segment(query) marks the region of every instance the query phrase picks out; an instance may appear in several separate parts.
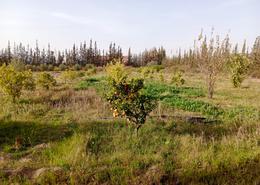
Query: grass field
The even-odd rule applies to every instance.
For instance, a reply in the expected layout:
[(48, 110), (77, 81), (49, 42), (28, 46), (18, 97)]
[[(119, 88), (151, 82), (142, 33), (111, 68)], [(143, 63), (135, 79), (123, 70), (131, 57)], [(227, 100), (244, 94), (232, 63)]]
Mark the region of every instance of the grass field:
[[(184, 74), (185, 84), (179, 87), (170, 84), (169, 80), (172, 73), (172, 69), (164, 69), (163, 73), (165, 77), (164, 82), (160, 81), (157, 73), (153, 79), (145, 80), (145, 93), (153, 96), (158, 99), (159, 105), (151, 114), (137, 137), (134, 132), (134, 128), (124, 120), (113, 118), (107, 102), (101, 97), (105, 90), (105, 73), (101, 71), (94, 75), (79, 78), (70, 83), (64, 84), (59, 79), (59, 74), (55, 75), (59, 83), (56, 87), (48, 91), (39, 89), (33, 92), (25, 92), (17, 104), (11, 103), (0, 95), (0, 184), (18, 183), (23, 184), (233, 184), (260, 184), (260, 79), (247, 78), (241, 88), (233, 88), (229, 78), (223, 74), (217, 82), (216, 94), (212, 100), (207, 98), (203, 78), (200, 73), (188, 72)], [(202, 121), (191, 121), (195, 118), (203, 118)], [(134, 67), (127, 70), (138, 72)]]

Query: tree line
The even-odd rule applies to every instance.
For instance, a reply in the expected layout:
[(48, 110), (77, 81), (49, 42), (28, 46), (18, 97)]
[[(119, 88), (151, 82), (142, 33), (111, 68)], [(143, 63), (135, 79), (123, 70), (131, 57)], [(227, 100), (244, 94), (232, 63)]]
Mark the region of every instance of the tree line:
[[(220, 47), (225, 50), (225, 52), (219, 54), (221, 55), (223, 54), (228, 57), (229, 56), (233, 54), (242, 54), (246, 56), (256, 65), (260, 66), (260, 36), (257, 37), (254, 42), (253, 46), (248, 46), (245, 40), (241, 48), (239, 50), (239, 45), (237, 44), (232, 47), (229, 36), (227, 35), (223, 42), (225, 43), (218, 43), (223, 45), (219, 46)], [(198, 66), (195, 64), (200, 62), (203, 54), (201, 53), (204, 51), (197, 49), (201, 46), (201, 42), (200, 42), (202, 38), (198, 39), (194, 41), (194, 46), (188, 50), (183, 50), (182, 52), (181, 47), (178, 51), (177, 54), (172, 56), (171, 60), (175, 63), (189, 64), (192, 67)], [(208, 37), (200, 35), (199, 37), (204, 37), (204, 47), (205, 45)], [(207, 48), (210, 49), (209, 47), (210, 44), (212, 48), (213, 47), (211, 42), (211, 44), (208, 43)], [(214, 38), (217, 39), (216, 42), (220, 42), (219, 38)]]
[(77, 65), (80, 66), (85, 66), (89, 64), (96, 66), (103, 66), (111, 61), (120, 59), (119, 60), (123, 61), (127, 65), (138, 66), (142, 66), (152, 61), (156, 62), (157, 64), (161, 64), (166, 57), (166, 50), (162, 47), (158, 48), (153, 48), (140, 53), (141, 54), (132, 54), (130, 47), (128, 53), (126, 56), (123, 55), (122, 48), (114, 43), (110, 44), (107, 51), (98, 48), (97, 43), (90, 40), (88, 45), (86, 41), (85, 41), (78, 46), (74, 44), (71, 49), (59, 50), (53, 50), (49, 43), (47, 48), (40, 49), (37, 40), (34, 48), (28, 45), (26, 46), (21, 43), (19, 44), (14, 43), (12, 47), (9, 41), (7, 47), (0, 50), (0, 65), (5, 64), (7, 65), (11, 63), (12, 60), (17, 60), (27, 65), (37, 66), (42, 65), (61, 66), (59, 65), (73, 66)]

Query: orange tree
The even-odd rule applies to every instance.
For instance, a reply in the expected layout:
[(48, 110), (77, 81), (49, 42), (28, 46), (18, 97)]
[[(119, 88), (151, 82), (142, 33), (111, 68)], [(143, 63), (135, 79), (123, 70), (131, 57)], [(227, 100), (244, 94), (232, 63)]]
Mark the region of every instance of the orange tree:
[(144, 83), (144, 79), (138, 78), (134, 79), (129, 77), (129, 74), (126, 73), (123, 65), (118, 60), (115, 64), (111, 64), (107, 66), (108, 77), (107, 90), (105, 96), (107, 100), (110, 104), (113, 111), (113, 116), (116, 117), (120, 116), (126, 118), (130, 122), (134, 124), (136, 129), (137, 135), (139, 128), (146, 122), (146, 118), (149, 114), (156, 106), (156, 100), (150, 96), (143, 93)]
[(35, 88), (35, 83), (32, 72), (30, 71), (18, 71), (11, 65), (5, 66), (7, 65), (4, 65), (0, 67), (0, 90), (5, 94), (12, 98), (12, 101), (15, 102), (21, 96), (22, 92), (22, 90), (34, 90)]

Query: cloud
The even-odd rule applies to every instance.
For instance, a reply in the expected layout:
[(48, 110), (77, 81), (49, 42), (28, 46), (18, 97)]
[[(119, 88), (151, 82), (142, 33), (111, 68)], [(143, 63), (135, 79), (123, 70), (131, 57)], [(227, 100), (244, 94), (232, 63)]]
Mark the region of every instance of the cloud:
[(85, 17), (75, 16), (65, 13), (61, 12), (52, 12), (50, 15), (57, 18), (62, 19), (66, 21), (68, 21), (72, 23), (78, 24), (85, 25), (93, 24), (94, 22)]
[(94, 18), (96, 19), (79, 16), (77, 16), (70, 14), (62, 12), (52, 12), (47, 14), (58, 19), (66, 21), (72, 24), (74, 24), (86, 26), (93, 29), (97, 29), (102, 31), (105, 33), (113, 34), (115, 33), (117, 34), (122, 33), (126, 33), (127, 30), (122, 27), (123, 23), (118, 21), (119, 20), (109, 18), (107, 17), (102, 17), (102, 19), (98, 18), (100, 19)]

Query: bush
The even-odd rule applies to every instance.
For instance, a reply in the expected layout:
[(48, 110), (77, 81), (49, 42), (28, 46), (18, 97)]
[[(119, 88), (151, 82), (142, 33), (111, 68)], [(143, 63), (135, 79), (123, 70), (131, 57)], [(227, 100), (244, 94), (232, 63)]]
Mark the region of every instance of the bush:
[(12, 98), (12, 101), (15, 102), (17, 98), (19, 98), (21, 95), (23, 89), (32, 90), (36, 89), (35, 88), (35, 85), (32, 73), (31, 71), (24, 71), (22, 72), (15, 70), (14, 66), (10, 65), (8, 66), (4, 65), (0, 67), (0, 86), (3, 92)]
[(111, 104), (113, 112), (113, 116), (116, 117), (120, 116), (127, 118), (127, 120), (135, 125), (137, 133), (139, 128), (144, 124), (148, 115), (156, 106), (156, 101), (150, 95), (145, 95), (142, 91), (144, 87), (144, 79), (129, 79), (128, 75), (125, 71), (123, 64), (118, 61), (114, 65), (112, 64), (107, 66), (108, 80), (108, 90), (106, 96), (107, 101)]
[(26, 65), (25, 66), (25, 70), (30, 70), (34, 71), (34, 66), (29, 64), (28, 64)]
[(140, 68), (139, 72), (143, 75), (143, 78), (153, 78), (154, 75), (153, 74), (157, 72), (157, 73), (161, 71), (163, 68), (163, 66), (159, 65), (150, 65), (152, 66), (148, 66)]
[(143, 77), (144, 78), (151, 78), (152, 77), (154, 72), (151, 68), (147, 67), (141, 67), (143, 68), (139, 68), (141, 69), (139, 70)]
[(232, 77), (232, 82), (234, 87), (236, 88), (241, 86), (241, 84), (243, 81), (249, 68), (249, 63), (250, 65), (249, 59), (244, 55), (238, 54), (234, 54), (236, 55), (231, 56), (230, 61), (230, 69)]
[(65, 71), (67, 68), (68, 67), (64, 64), (60, 64), (59, 67), (59, 68), (61, 71)]
[(37, 80), (37, 84), (41, 87), (47, 90), (48, 90), (52, 87), (54, 87), (57, 83), (53, 76), (51, 74), (44, 72), (40, 74), (39, 75)]
[(160, 72), (159, 77), (161, 82), (164, 83), (165, 79), (164, 80), (164, 76), (162, 72)]
[(92, 64), (86, 64), (85, 66), (85, 70), (87, 70), (95, 68), (96, 67)]
[(61, 78), (65, 81), (65, 83), (72, 81), (78, 78), (83, 76), (82, 74), (84, 73), (79, 73), (76, 71), (67, 70), (65, 71), (61, 74)]
[(35, 80), (33, 77), (33, 75), (31, 71), (30, 70), (28, 71), (24, 71), (23, 74), (24, 78), (23, 82), (23, 86), (25, 90), (29, 90), (31, 91), (35, 90), (36, 87)]
[(171, 83), (177, 86), (181, 86), (182, 85), (186, 82), (185, 81), (181, 72), (177, 72), (173, 75)]
[(47, 70), (50, 71), (54, 71), (54, 66), (50, 64), (47, 66)]
[(9, 64), (13, 66), (16, 71), (24, 71), (25, 70), (25, 66), (24, 62), (20, 61), (21, 60), (12, 59), (11, 63)]
[(77, 71), (81, 70), (81, 66), (79, 64), (75, 64), (73, 68), (75, 68), (73, 69)]
[(39, 69), (39, 71), (47, 71), (48, 70), (48, 66), (45, 64), (40, 64)]
[(151, 68), (151, 69), (157, 72), (159, 72), (165, 68), (161, 65), (153, 65), (149, 67)]
[(93, 68), (92, 68), (87, 71), (87, 75), (89, 76), (97, 73), (97, 69), (95, 67)]

